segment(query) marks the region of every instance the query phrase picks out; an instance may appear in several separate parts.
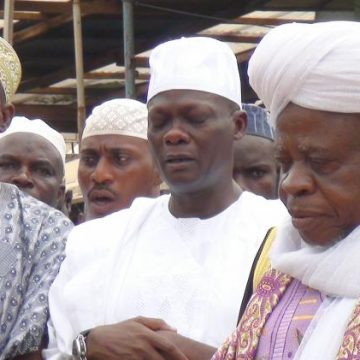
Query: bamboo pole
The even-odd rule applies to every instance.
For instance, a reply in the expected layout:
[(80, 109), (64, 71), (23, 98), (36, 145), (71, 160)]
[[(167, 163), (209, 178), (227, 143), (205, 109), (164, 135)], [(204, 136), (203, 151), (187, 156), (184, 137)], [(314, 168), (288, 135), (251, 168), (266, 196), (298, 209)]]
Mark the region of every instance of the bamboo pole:
[(3, 35), (4, 39), (10, 43), (12, 46), (13, 42), (13, 29), (14, 9), (14, 1), (16, 0), (5, 0), (4, 5), (4, 26)]
[(86, 113), (85, 108), (84, 76), (83, 55), (82, 31), (81, 20), (81, 15), (80, 0), (73, 0), (73, 15), (74, 37), (75, 56), (76, 70), (77, 97), (77, 125), (79, 140), (80, 140), (84, 129)]

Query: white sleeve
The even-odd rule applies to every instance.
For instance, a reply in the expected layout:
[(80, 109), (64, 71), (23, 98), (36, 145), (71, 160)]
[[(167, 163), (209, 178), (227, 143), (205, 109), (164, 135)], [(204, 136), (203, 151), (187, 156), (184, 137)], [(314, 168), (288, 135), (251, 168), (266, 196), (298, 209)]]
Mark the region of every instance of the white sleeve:
[[(62, 265), (59, 273), (52, 285), (49, 292), (49, 305), (50, 317), (47, 324), (49, 340), (48, 348), (42, 352), (43, 358), (47, 360), (65, 360), (72, 359), (72, 343), (71, 339), (75, 338), (76, 334), (73, 334), (72, 326), (66, 308), (66, 303), (62, 297), (63, 291), (68, 280), (69, 280), (68, 271), (68, 259), (65, 259)], [(70, 336), (62, 337), (63, 333)], [(55, 322), (56, 328), (54, 325)]]

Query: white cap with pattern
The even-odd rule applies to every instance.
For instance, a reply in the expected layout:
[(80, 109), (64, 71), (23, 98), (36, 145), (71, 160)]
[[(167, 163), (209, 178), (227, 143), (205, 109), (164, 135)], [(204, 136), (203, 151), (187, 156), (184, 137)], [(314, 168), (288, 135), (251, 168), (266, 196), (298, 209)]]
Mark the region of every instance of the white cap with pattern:
[(60, 155), (64, 166), (65, 165), (66, 145), (63, 136), (58, 132), (48, 125), (42, 120), (38, 119), (31, 120), (23, 116), (15, 116), (12, 120), (10, 125), (6, 131), (0, 134), (0, 141), (7, 136), (16, 133), (32, 133), (38, 135), (42, 137), (53, 145), (56, 149)]
[(147, 140), (147, 120), (148, 114), (146, 105), (136, 100), (123, 98), (125, 99), (115, 99), (107, 101), (94, 108), (91, 114), (87, 119), (82, 137), (82, 139), (97, 135), (124, 135), (137, 137)]
[(241, 88), (240, 77), (236, 58), (230, 47), (225, 43), (214, 39), (202, 37), (195, 37), (191, 38), (183, 38), (166, 42), (156, 47), (152, 52), (150, 58), (150, 62), (151, 76), (150, 80), (147, 100), (148, 102), (156, 95), (162, 92), (170, 90), (192, 90), (208, 92), (224, 97), (238, 104), (241, 110)]
[(14, 95), (17, 89), (21, 79), (21, 74), (22, 74), (20, 61), (15, 51), (11, 45), (4, 39), (0, 37), (0, 81), (4, 91), (5, 97), (6, 102), (10, 101), (12, 96)]

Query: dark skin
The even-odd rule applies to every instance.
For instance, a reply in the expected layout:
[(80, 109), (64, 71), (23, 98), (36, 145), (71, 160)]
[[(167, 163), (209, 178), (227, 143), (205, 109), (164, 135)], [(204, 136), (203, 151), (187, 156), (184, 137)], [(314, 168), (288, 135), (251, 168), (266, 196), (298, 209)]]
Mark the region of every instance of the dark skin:
[(275, 159), (275, 145), (273, 141), (269, 139), (248, 134), (239, 141), (236, 141), (234, 145), (234, 167), (233, 176), (235, 180), (243, 189), (264, 197), (268, 199), (276, 199), (278, 196), (278, 166)]
[(8, 128), (15, 113), (15, 109), (14, 105), (10, 103), (6, 103), (5, 98), (4, 91), (1, 85), (0, 86), (0, 132), (3, 132)]
[(238, 109), (232, 102), (217, 95), (198, 91), (172, 90), (157, 95), (148, 103), (149, 117), (148, 137), (150, 146), (161, 173), (168, 185), (171, 193), (170, 210), (175, 217), (190, 217), (209, 218), (223, 211), (239, 197), (242, 189), (232, 180), (233, 164), (232, 146), (235, 139), (239, 139), (244, 135), (247, 119), (246, 114)]
[[(232, 178), (233, 164), (233, 141), (242, 137), (245, 132), (247, 118), (245, 113), (238, 110), (236, 104), (216, 95), (197, 91), (173, 90), (158, 94), (148, 104), (149, 116), (148, 137), (150, 147), (162, 176), (168, 184), (171, 192), (170, 211), (175, 217), (188, 217), (209, 218), (221, 212), (238, 199), (242, 191)], [(113, 359), (147, 359), (154, 360), (171, 359), (175, 360), (187, 358), (194, 360), (210, 359), (217, 349), (185, 337), (170, 329), (162, 320), (148, 319), (139, 322), (135, 318), (118, 324), (93, 329), (88, 338), (88, 360)], [(145, 354), (143, 349), (147, 349)]]
[(159, 360), (163, 359), (186, 360), (187, 358), (179, 349), (174, 342), (167, 340), (166, 333), (176, 333), (173, 329), (163, 321), (158, 319), (138, 317), (136, 318), (127, 320), (117, 324), (101, 326), (94, 328), (90, 333), (87, 339), (87, 359), (91, 360), (100, 359), (114, 360), (117, 359), (144, 359)]
[(86, 220), (98, 218), (119, 210), (129, 207), (135, 198), (140, 196), (151, 197), (155, 197), (159, 195), (159, 186), (161, 181), (152, 158), (147, 141), (143, 139), (131, 136), (119, 135), (96, 135), (84, 139), (81, 144), (78, 177), (79, 183), (84, 199)]
[(14, 133), (2, 138), (0, 142), (0, 181), (13, 184), (23, 191), (48, 205), (56, 208), (58, 204), (64, 196), (65, 187), (63, 183), (64, 169), (60, 154), (52, 144), (41, 136), (35, 134), (23, 133)]
[(277, 120), (276, 155), (281, 166), (280, 197), (291, 215), (293, 224), (305, 241), (309, 243), (323, 246), (329, 245), (344, 238), (360, 224), (360, 147), (359, 143), (360, 123), (360, 114), (349, 114), (328, 112), (306, 109), (290, 103), (280, 115)]

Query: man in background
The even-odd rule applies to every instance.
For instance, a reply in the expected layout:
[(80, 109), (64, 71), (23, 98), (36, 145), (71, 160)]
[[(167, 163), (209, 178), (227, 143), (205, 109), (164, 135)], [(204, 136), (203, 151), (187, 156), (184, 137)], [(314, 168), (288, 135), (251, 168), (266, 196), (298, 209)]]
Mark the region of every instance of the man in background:
[(245, 136), (241, 139), (234, 142), (234, 161), (233, 176), (235, 180), (243, 189), (254, 193), (263, 196), (268, 199), (274, 199), (278, 198), (278, 191), (279, 171), (275, 156), (274, 133), (272, 128), (268, 121), (268, 113), (262, 108), (256, 105), (248, 104), (243, 104), (243, 110), (248, 114), (248, 122)]
[(81, 141), (78, 174), (79, 185), (83, 194), (85, 215), (85, 221), (101, 217), (130, 206), (135, 198), (140, 196), (155, 197), (160, 194), (160, 178), (151, 154), (147, 138), (147, 110), (146, 105), (138, 101), (130, 99), (113, 99), (95, 107), (92, 113), (87, 120)]
[(14, 117), (9, 128), (4, 133), (0, 134), (0, 181), (13, 184), (23, 191), (49, 205), (60, 210), (60, 207), (65, 195), (64, 174), (66, 147), (63, 136), (40, 119), (30, 120), (24, 117)]

